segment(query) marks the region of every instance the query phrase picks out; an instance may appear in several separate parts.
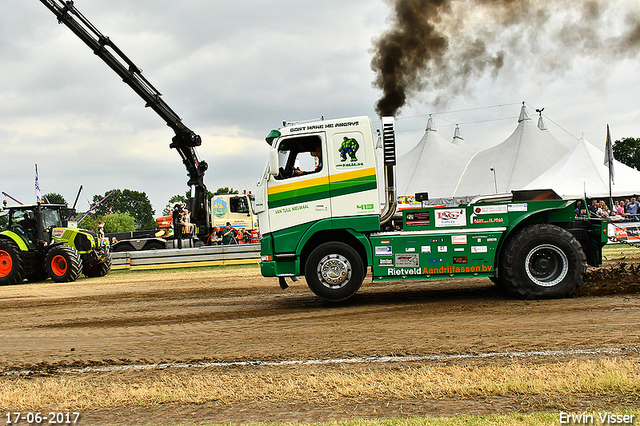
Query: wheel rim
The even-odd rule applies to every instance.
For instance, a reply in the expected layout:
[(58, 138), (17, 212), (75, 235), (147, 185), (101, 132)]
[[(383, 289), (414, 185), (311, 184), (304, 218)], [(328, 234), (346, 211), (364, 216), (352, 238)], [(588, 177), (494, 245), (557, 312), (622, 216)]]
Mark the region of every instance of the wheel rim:
[(61, 276), (65, 274), (67, 270), (67, 263), (65, 257), (61, 255), (55, 255), (51, 261), (51, 268), (54, 274), (58, 276)]
[(11, 272), (13, 265), (13, 261), (9, 253), (3, 250), (0, 250), (0, 277), (5, 277)]
[(338, 254), (331, 254), (322, 258), (318, 264), (317, 275), (320, 282), (326, 287), (332, 289), (337, 289), (341, 288), (349, 282), (352, 274), (352, 266), (347, 258)]
[(529, 252), (525, 260), (525, 269), (528, 276), (535, 284), (545, 287), (550, 287), (558, 284), (567, 276), (569, 267), (568, 263), (568, 259), (566, 255), (562, 250), (555, 246), (547, 244), (543, 244), (536, 247)]

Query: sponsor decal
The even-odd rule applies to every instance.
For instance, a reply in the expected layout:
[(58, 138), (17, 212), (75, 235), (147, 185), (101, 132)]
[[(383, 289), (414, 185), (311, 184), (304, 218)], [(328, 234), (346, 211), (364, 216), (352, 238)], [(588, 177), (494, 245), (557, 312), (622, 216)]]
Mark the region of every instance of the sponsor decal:
[(414, 252), (417, 250), (413, 247), (409, 247), (405, 249), (405, 252)]
[(430, 223), (430, 216), (429, 212), (418, 212), (414, 213), (406, 213), (406, 226), (428, 226)]
[(289, 130), (291, 133), (298, 132), (307, 131), (328, 129), (335, 128), (339, 128), (350, 127), (359, 125), (359, 121), (348, 121), (344, 122), (321, 124), (316, 124), (304, 126), (293, 127)]
[(378, 256), (390, 256), (393, 254), (391, 246), (376, 246), (375, 249), (375, 255)]
[(465, 248), (463, 247), (456, 247), (455, 249), (454, 247), (454, 252), (464, 252), (465, 250)]
[(488, 247), (486, 246), (471, 246), (471, 253), (487, 253), (488, 251)]
[(466, 210), (463, 208), (451, 209), (435, 210), (435, 226), (439, 227), (466, 226), (467, 223), (466, 218)]
[(453, 235), (452, 234), (451, 239), (452, 244), (467, 244), (467, 236), (465, 235)]
[(309, 205), (307, 204), (304, 204), (300, 205), (288, 207), (286, 207), (275, 209), (274, 212), (276, 214), (280, 214), (294, 212), (309, 209)]
[(64, 233), (64, 229), (53, 229), (52, 235), (53, 237), (58, 239), (62, 237)]
[(357, 205), (356, 208), (358, 210), (367, 211), (371, 211), (375, 210), (374, 205), (375, 204), (359, 204), (361, 205)]
[(428, 242), (433, 243), (444, 242), (444, 238), (428, 238)]
[(479, 266), (445, 266), (432, 268), (426, 267), (423, 268), (422, 273), (426, 275), (437, 274), (444, 274), (467, 273), (492, 272), (492, 265), (483, 265)]
[(489, 206), (478, 206), (474, 208), (474, 213), (478, 215), (487, 214), (503, 214), (507, 213), (508, 209), (507, 210), (507, 205), (491, 205)]
[(387, 273), (387, 275), (392, 276), (396, 276), (417, 275), (421, 275), (421, 270), (418, 266), (414, 268), (398, 268), (396, 269), (392, 268), (388, 268)]
[(497, 240), (497, 238), (493, 237), (491, 238), (487, 238), (487, 242), (496, 242)]
[(517, 203), (513, 204), (508, 204), (508, 211), (511, 212), (524, 212), (528, 211), (528, 204), (526, 203)]
[(504, 222), (504, 218), (500, 217), (497, 217), (493, 218), (474, 218), (473, 221), (474, 224), (487, 224), (498, 223), (502, 223)]
[(466, 256), (454, 256), (453, 259), (453, 263), (456, 264), (467, 264), (468, 262), (468, 257)]
[(421, 246), (421, 253), (431, 253), (431, 246)]
[(335, 164), (336, 168), (345, 168), (360, 167), (364, 166), (364, 163), (362, 162), (354, 162), (356, 163), (350, 162), (352, 163), (345, 163)]
[(439, 253), (444, 253), (448, 251), (448, 247), (446, 246), (438, 246), (438, 248), (437, 249)]
[(379, 260), (379, 265), (382, 266), (393, 266), (393, 259), (391, 258), (382, 258), (380, 259)]
[(443, 263), (443, 259), (441, 258), (431, 258), (433, 259), (429, 259), (429, 263), (437, 264), (441, 264)]
[(398, 267), (419, 267), (419, 258), (417, 254), (395, 254), (395, 265)]
[[(356, 154), (359, 149), (360, 145), (355, 138), (351, 138), (344, 136), (341, 144), (338, 150), (341, 158), (341, 162), (347, 161), (347, 155), (351, 163), (359, 162), (358, 161)], [(363, 163), (358, 164), (363, 166)]]
[(213, 201), (212, 206), (212, 210), (214, 215), (219, 218), (222, 217), (227, 214), (228, 210), (228, 203), (224, 200), (221, 198), (217, 198)]
[(390, 240), (383, 240), (379, 243), (384, 244), (390, 244)]

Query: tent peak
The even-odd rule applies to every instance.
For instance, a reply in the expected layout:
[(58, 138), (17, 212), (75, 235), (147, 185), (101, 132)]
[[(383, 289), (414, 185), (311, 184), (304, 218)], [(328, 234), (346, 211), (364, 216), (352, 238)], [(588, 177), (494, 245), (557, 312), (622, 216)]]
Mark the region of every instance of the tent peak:
[(437, 131), (436, 127), (435, 122), (431, 114), (430, 113), (427, 123), (426, 131)]
[(455, 140), (460, 140), (460, 142), (464, 140), (464, 139), (459, 128), (458, 124), (456, 124), (456, 128), (454, 130), (453, 143), (454, 143), (458, 142)]
[(531, 120), (531, 119), (528, 113), (524, 101), (521, 108), (521, 110), (520, 115), (518, 121), (519, 123), (526, 120)]

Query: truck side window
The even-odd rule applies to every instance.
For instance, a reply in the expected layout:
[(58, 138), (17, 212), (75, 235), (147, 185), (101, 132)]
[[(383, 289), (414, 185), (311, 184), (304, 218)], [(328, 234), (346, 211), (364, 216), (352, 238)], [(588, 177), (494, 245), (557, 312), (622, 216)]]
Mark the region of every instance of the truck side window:
[(322, 157), (322, 140), (318, 135), (312, 136), (305, 136), (293, 138), (283, 140), (278, 148), (278, 152), (280, 159), (280, 169), (276, 179), (286, 179), (298, 176), (319, 172), (323, 168)]
[(231, 197), (229, 203), (230, 201), (230, 212), (233, 213), (249, 213), (249, 208), (247, 204), (246, 199), (245, 197)]

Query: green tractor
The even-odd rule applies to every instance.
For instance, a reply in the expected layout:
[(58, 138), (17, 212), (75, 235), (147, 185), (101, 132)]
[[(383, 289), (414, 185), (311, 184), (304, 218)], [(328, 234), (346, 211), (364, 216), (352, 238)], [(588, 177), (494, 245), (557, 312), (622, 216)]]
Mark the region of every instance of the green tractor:
[(48, 277), (57, 282), (73, 282), (83, 273), (88, 277), (103, 277), (111, 270), (111, 256), (108, 244), (99, 238), (95, 232), (70, 226), (63, 217), (63, 212), (68, 209), (63, 204), (36, 204), (7, 207), (0, 211), (0, 279), (0, 285), (5, 285), (21, 283), (24, 279), (34, 282), (44, 280)]

